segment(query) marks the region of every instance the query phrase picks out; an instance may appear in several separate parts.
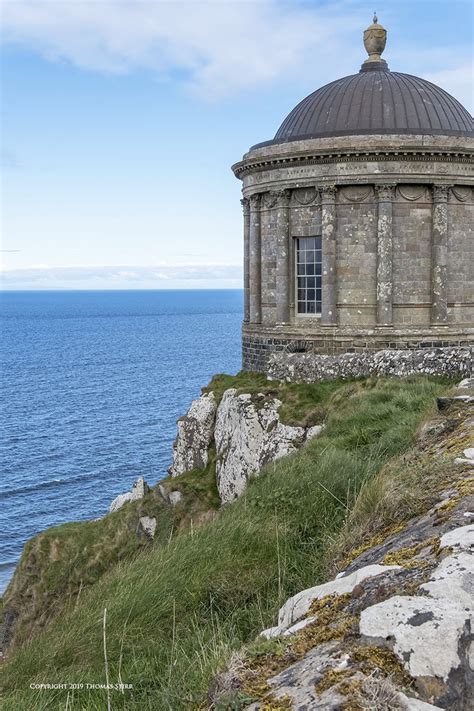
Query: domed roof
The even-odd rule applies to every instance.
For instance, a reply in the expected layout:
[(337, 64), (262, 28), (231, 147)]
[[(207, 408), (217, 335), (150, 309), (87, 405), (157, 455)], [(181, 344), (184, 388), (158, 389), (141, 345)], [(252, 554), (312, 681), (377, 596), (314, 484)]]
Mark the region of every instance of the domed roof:
[(474, 135), (473, 120), (469, 113), (460, 103), (441, 88), (423, 79), (402, 73), (371, 69), (335, 81), (315, 91), (298, 104), (285, 119), (275, 135), (275, 143), (303, 138), (359, 134), (387, 134), (391, 133), (412, 134)]
[(474, 122), (468, 111), (454, 98), (441, 88), (423, 79), (407, 74), (390, 71), (387, 64), (381, 55), (385, 47), (387, 33), (374, 15), (374, 22), (364, 31), (364, 44), (369, 56), (362, 65), (360, 72), (337, 80), (326, 85), (309, 95), (294, 108), (283, 122), (273, 140), (259, 145), (265, 145), (310, 138), (368, 134), (422, 134), (474, 136)]

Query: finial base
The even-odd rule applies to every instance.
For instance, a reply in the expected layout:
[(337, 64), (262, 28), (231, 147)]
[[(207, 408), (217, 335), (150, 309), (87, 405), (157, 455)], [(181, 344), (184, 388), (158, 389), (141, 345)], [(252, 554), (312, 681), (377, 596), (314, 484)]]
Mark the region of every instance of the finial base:
[(360, 72), (377, 71), (382, 71), (389, 72), (390, 70), (387, 63), (384, 59), (372, 60), (368, 59), (361, 65)]

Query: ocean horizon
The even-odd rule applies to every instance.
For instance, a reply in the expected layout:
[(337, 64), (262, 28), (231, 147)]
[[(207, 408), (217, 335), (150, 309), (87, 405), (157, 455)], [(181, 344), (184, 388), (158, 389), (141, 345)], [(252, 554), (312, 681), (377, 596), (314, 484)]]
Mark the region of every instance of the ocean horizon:
[(105, 515), (114, 496), (130, 489), (135, 479), (142, 475), (152, 485), (164, 477), (171, 462), (177, 420), (216, 372), (236, 373), (240, 368), (240, 328), (242, 316), (242, 289), (188, 289), (62, 290), (5, 290), (0, 292), (1, 362), (3, 400), (1, 420), (2, 479), (0, 493), (3, 504), (0, 519), (2, 538), (0, 545), (0, 594), (6, 587), (26, 541), (44, 529), (70, 521), (90, 519)]

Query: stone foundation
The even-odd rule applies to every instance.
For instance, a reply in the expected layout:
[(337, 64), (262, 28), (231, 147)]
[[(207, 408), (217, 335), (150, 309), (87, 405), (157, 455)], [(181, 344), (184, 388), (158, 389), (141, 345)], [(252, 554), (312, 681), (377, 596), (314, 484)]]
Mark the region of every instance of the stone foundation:
[(412, 375), (439, 375), (450, 378), (465, 378), (472, 373), (472, 348), (429, 348), (422, 350), (384, 350), (375, 352), (355, 353), (347, 353), (340, 355), (319, 355), (315, 353), (275, 353), (270, 356), (267, 370), (268, 376), (272, 379), (294, 382), (311, 382), (341, 378), (346, 379), (374, 376), (406, 377)]
[(436, 348), (474, 348), (474, 329), (470, 328), (465, 329), (444, 327), (425, 329), (371, 329), (361, 330), (321, 327), (317, 332), (304, 329), (284, 327), (280, 329), (259, 327), (244, 323), (242, 339), (242, 362), (244, 370), (267, 373), (269, 357), (275, 353), (311, 353), (331, 355), (341, 355), (345, 353), (370, 353), (385, 350), (424, 350)]

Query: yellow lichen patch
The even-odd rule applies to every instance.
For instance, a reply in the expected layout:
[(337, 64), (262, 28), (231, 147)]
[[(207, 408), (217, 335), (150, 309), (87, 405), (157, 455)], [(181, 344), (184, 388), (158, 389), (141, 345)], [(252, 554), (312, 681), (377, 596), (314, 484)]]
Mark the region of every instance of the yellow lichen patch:
[(338, 691), (348, 699), (341, 704), (341, 711), (361, 711), (364, 709), (356, 699), (362, 695), (363, 688), (363, 684), (361, 679), (354, 678), (343, 682), (338, 688)]
[(353, 675), (353, 670), (347, 669), (340, 669), (338, 670), (328, 669), (324, 674), (322, 678), (315, 686), (315, 688), (318, 694), (321, 694), (328, 689), (340, 683), (344, 680)]
[(287, 711), (292, 708), (292, 702), (290, 697), (286, 696), (279, 698), (277, 698), (272, 695), (270, 695), (261, 706), (262, 711)]
[(300, 659), (309, 651), (318, 645), (336, 639), (340, 639), (348, 635), (357, 625), (358, 617), (344, 613), (343, 610), (350, 598), (349, 593), (340, 596), (332, 595), (313, 601), (308, 615), (314, 615), (318, 618), (289, 639), (285, 648), (265, 654), (258, 654), (248, 659), (246, 669), (240, 677), (243, 689), (252, 697), (261, 698), (265, 697), (270, 691), (268, 680)]
[(358, 557), (370, 549), (382, 544), (390, 536), (402, 531), (405, 527), (405, 523), (397, 523), (384, 529), (370, 539), (351, 551), (341, 562), (339, 567), (342, 571), (347, 567)]
[(431, 547), (432, 553), (437, 554), (439, 550), (439, 537), (436, 536), (422, 541), (410, 547), (403, 548), (387, 553), (381, 562), (385, 565), (399, 565), (407, 569), (411, 568), (424, 567), (430, 564), (428, 561), (421, 559), (416, 559), (415, 556), (423, 549)]
[(474, 495), (474, 477), (469, 477), (459, 481), (456, 485), (456, 487), (461, 495), (461, 496), (466, 497), (464, 496)]
[(390, 676), (401, 685), (408, 686), (412, 686), (413, 680), (405, 670), (401, 662), (394, 652), (383, 647), (371, 646), (359, 646), (350, 650), (351, 661), (355, 662), (364, 674), (369, 675), (375, 672), (380, 672), (385, 676)]

